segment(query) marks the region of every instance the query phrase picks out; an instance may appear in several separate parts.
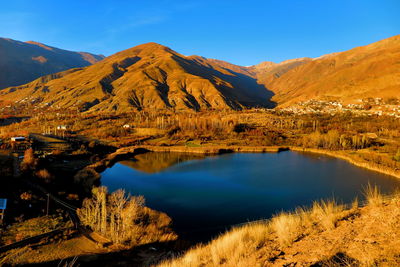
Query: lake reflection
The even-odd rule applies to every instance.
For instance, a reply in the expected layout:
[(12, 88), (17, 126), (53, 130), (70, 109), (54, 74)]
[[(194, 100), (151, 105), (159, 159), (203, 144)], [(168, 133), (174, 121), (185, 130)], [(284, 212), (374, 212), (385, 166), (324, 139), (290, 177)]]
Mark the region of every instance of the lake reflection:
[(300, 153), (287, 151), (279, 153), (255, 153), (227, 154), (204, 158), (200, 155), (193, 155), (173, 153), (148, 153), (140, 155), (129, 161), (124, 161), (116, 164), (102, 173), (101, 183), (108, 187), (110, 191), (122, 188), (134, 195), (144, 195), (148, 207), (165, 212), (173, 219), (177, 232), (189, 238), (207, 240), (230, 225), (263, 218), (267, 218), (283, 210), (290, 210), (300, 206), (310, 206), (314, 200), (334, 198), (341, 202), (349, 203), (356, 197), (363, 199), (363, 189), (369, 183), (379, 186), (382, 191), (387, 193), (392, 191), (400, 185), (400, 180), (391, 177), (354, 166), (342, 160), (316, 154)]

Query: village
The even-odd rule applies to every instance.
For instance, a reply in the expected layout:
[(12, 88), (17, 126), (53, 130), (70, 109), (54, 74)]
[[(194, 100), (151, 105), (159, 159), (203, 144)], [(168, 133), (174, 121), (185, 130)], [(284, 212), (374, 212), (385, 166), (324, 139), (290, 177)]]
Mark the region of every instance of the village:
[(339, 113), (343, 113), (350, 112), (356, 116), (370, 116), (374, 115), (381, 116), (383, 115), (398, 118), (400, 118), (400, 101), (395, 98), (385, 100), (381, 98), (369, 98), (365, 99), (358, 99), (356, 103), (352, 103), (344, 104), (343, 102), (335, 100), (317, 100), (313, 99), (295, 104), (285, 108), (280, 109), (280, 111), (296, 114), (330, 114), (334, 115)]

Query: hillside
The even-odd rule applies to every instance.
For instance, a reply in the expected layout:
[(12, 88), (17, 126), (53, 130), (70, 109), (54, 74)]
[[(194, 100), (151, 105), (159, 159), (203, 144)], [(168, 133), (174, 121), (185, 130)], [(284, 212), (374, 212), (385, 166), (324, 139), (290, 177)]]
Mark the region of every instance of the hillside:
[(12, 86), (17, 86), (34, 80), (42, 76), (78, 67), (84, 67), (95, 63), (104, 58), (104, 56), (96, 55), (84, 52), (73, 52), (52, 47), (36, 42), (31, 41), (27, 42), (22, 42), (10, 39), (0, 38), (0, 89)]
[(280, 78), (284, 74), (292, 69), (311, 61), (313, 59), (305, 57), (306, 58), (301, 58), (288, 60), (277, 63), (266, 61), (256, 65), (247, 68), (252, 72), (252, 75), (256, 77), (259, 83), (264, 84), (268, 86), (275, 80)]
[[(66, 108), (78, 108), (82, 111), (113, 111), (124, 112), (132, 110), (140, 110), (148, 108), (167, 109), (190, 109), (194, 110), (207, 109), (240, 109), (244, 107), (270, 107), (274, 104), (269, 100), (273, 93), (267, 91), (263, 86), (258, 84), (255, 78), (251, 77), (246, 69), (241, 67), (233, 68), (228, 68), (219, 61), (211, 60), (197, 56), (184, 56), (164, 46), (154, 43), (148, 43), (131, 48), (113, 55), (91, 66), (66, 74), (60, 74), (57, 79), (36, 81), (26, 85), (5, 90), (0, 98), (1, 100), (18, 101), (24, 99), (28, 101)], [(227, 67), (233, 65), (226, 63)]]
[(198, 246), (172, 260), (164, 262), (157, 266), (169, 267), (198, 266), (399, 266), (400, 241), (398, 228), (400, 224), (399, 194), (388, 197), (384, 197), (375, 190), (368, 197), (368, 205), (364, 207), (359, 207), (356, 201), (351, 208), (347, 209), (330, 202), (315, 203), (310, 210), (297, 209), (295, 213), (282, 213), (269, 221), (252, 223), (232, 230), (224, 234), (207, 244)]
[[(249, 67), (238, 66), (224, 61), (196, 56), (184, 56), (164, 46), (154, 43), (143, 44), (120, 52), (90, 66), (42, 77), (28, 84), (9, 88), (0, 93), (0, 100), (7, 104), (17, 102), (32, 103), (44, 106), (79, 109), (80, 111), (99, 112), (123, 112), (148, 109), (198, 110), (213, 109), (233, 109), (238, 110), (243, 108), (285, 106), (301, 101), (312, 99), (334, 99), (346, 102), (354, 102), (360, 99), (371, 97), (389, 98), (398, 96), (400, 85), (399, 63), (400, 59), (400, 36), (396, 36), (365, 46), (352, 49), (348, 51), (330, 54), (313, 59), (309, 58), (302, 58), (284, 61), (280, 63), (265, 62)], [(56, 50), (40, 44), (27, 44), (46, 50)], [(38, 57), (35, 62), (44, 61)], [(95, 62), (92, 57), (89, 62)]]
[(392, 37), (369, 45), (356, 48), (343, 52), (326, 55), (306, 62), (288, 70), (280, 75), (273, 77), (258, 72), (258, 78), (260, 82), (266, 85), (275, 95), (272, 99), (280, 104), (288, 105), (300, 101), (308, 100), (312, 98), (316, 99), (331, 98), (349, 102), (364, 98), (373, 97), (379, 97), (383, 98), (398, 97), (400, 90), (400, 35)]

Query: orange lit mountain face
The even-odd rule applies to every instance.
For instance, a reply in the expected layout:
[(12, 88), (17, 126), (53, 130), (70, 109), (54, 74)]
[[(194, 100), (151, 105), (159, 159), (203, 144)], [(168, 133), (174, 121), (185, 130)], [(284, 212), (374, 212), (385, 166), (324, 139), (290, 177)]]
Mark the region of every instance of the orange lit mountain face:
[(2, 92), (0, 99), (14, 101), (24, 99), (30, 102), (41, 103), (66, 108), (78, 108), (83, 111), (97, 112), (102, 111), (125, 112), (130, 110), (153, 109), (190, 109), (194, 110), (209, 109), (240, 109), (244, 107), (272, 107), (273, 103), (268, 100), (273, 96), (263, 85), (258, 84), (256, 80), (246, 68), (215, 60), (210, 60), (197, 56), (184, 56), (164, 46), (154, 43), (148, 43), (131, 48), (113, 55), (91, 66), (73, 71), (61, 73), (56, 76), (45, 77), (23, 86), (8, 88)]
[(370, 97), (380, 97), (384, 98), (393, 97), (400, 97), (400, 35), (399, 35), (365, 46), (359, 47), (343, 52), (330, 54), (310, 60), (285, 72), (277, 77), (265, 76), (259, 78), (259, 81), (266, 84), (269, 89), (273, 91), (275, 95), (272, 99), (281, 105), (289, 105), (301, 101), (312, 99), (337, 99), (346, 102), (352, 102), (358, 99)]
[[(310, 99), (335, 98), (339, 100), (348, 101), (369, 97), (398, 97), (400, 85), (400, 35), (385, 40), (344, 52), (331, 54), (314, 59), (304, 58), (285, 61), (280, 63), (266, 62), (250, 67), (237, 66), (224, 61), (196, 56), (184, 56), (164, 46), (154, 43), (140, 45), (115, 54), (87, 67), (73, 69), (59, 73), (42, 77), (26, 85), (8, 88), (0, 92), (0, 100), (4, 100), (8, 103), (22, 100), (39, 105), (67, 108), (77, 108), (82, 111), (95, 112), (126, 112), (131, 110), (154, 109), (194, 110), (215, 109), (237, 109), (255, 107), (273, 107), (275, 103), (283, 106)], [(49, 58), (36, 55), (34, 61), (42, 64)], [(42, 49), (48, 50), (53, 48), (41, 45)]]
[(95, 63), (104, 58), (103, 56), (95, 55), (83, 52), (73, 52), (52, 47), (39, 43), (31, 41), (29, 42), (21, 42), (10, 39), (0, 38), (0, 89), (1, 89), (11, 86), (15, 86), (27, 83), (42, 76), (78, 67), (84, 67)]

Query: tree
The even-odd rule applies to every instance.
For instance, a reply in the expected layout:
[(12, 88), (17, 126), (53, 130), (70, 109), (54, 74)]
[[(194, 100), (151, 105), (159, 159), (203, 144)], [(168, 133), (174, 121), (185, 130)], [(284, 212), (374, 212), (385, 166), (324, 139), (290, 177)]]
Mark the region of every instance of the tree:
[(77, 213), (83, 223), (106, 237), (119, 244), (133, 242), (138, 234), (138, 224), (143, 214), (144, 204), (144, 200), (143, 196), (135, 197), (127, 195), (124, 190), (118, 190), (109, 195), (106, 187), (97, 187), (92, 189), (92, 198), (84, 200), (82, 207)]
[(21, 164), (21, 168), (23, 171), (34, 170), (37, 164), (37, 160), (34, 155), (34, 152), (32, 148), (30, 148), (26, 150), (25, 149), (24, 156), (23, 160)]

